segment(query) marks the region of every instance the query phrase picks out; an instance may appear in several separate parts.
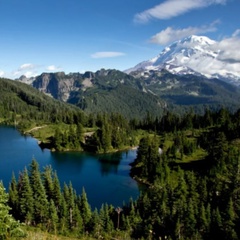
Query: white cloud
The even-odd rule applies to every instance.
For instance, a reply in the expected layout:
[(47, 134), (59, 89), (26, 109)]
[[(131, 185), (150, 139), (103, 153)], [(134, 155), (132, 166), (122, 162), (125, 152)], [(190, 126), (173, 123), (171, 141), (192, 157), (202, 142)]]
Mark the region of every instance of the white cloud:
[[(217, 51), (219, 52), (218, 57), (219, 60), (230, 62), (234, 64), (235, 63), (240, 63), (240, 52), (236, 50), (239, 49), (240, 43), (240, 35), (238, 38), (239, 33), (240, 33), (239, 29), (233, 33), (232, 37), (223, 39), (212, 46), (213, 50)], [(237, 35), (236, 33), (237, 31)]]
[(30, 63), (24, 63), (26, 64), (22, 64), (19, 68), (19, 72), (20, 71), (28, 69), (32, 69), (35, 68), (35, 65)]
[(225, 4), (227, 0), (166, 0), (166, 1), (154, 7), (137, 14), (136, 14), (134, 18), (135, 22), (144, 23), (148, 22), (152, 19), (169, 19), (173, 17), (175, 17), (190, 11), (196, 9), (207, 7), (211, 5), (218, 4)]
[(12, 77), (18, 77), (22, 75), (25, 75), (27, 77), (32, 77), (37, 75), (37, 71), (35, 70), (39, 67), (37, 65), (30, 63), (24, 63), (26, 64), (22, 64), (18, 69), (13, 71), (11, 74), (12, 75), (14, 76)]
[(23, 76), (24, 75), (28, 78), (32, 77), (37, 75), (36, 72), (28, 71), (26, 72), (24, 72)]
[(155, 35), (151, 37), (150, 42), (153, 43), (157, 44), (164, 45), (168, 44), (180, 39), (191, 35), (204, 34), (204, 33), (216, 31), (217, 29), (215, 25), (219, 23), (219, 21), (217, 20), (207, 26), (195, 27), (191, 27), (180, 29), (175, 29), (171, 27), (168, 27)]
[(100, 58), (111, 58), (115, 57), (124, 56), (125, 54), (126, 53), (118, 52), (97, 52), (93, 54), (92, 53), (91, 58), (97, 58), (95, 59)]
[(46, 70), (49, 71), (56, 71), (61, 70), (61, 68), (54, 65), (51, 65), (47, 67)]
[(235, 37), (240, 36), (240, 29), (239, 29), (235, 30), (235, 31), (232, 35), (232, 37)]
[(15, 77), (19, 77), (23, 75), (27, 77), (28, 78), (33, 77), (38, 75), (39, 74), (35, 71), (15, 71), (11, 74)]
[(0, 77), (4, 76), (5, 72), (4, 74), (4, 71), (0, 70)]

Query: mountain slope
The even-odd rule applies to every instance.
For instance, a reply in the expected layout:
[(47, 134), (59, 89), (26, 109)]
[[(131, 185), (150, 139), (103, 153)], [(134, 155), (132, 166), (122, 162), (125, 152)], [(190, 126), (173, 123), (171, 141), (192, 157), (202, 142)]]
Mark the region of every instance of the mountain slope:
[(184, 75), (186, 74), (203, 75), (209, 78), (218, 78), (235, 84), (240, 86), (240, 64), (238, 69), (236, 66), (236, 64), (229, 60), (230, 61), (223, 60), (221, 57), (221, 52), (218, 48), (218, 42), (212, 40), (204, 36), (197, 36), (193, 35), (178, 41), (165, 48), (159, 55), (147, 61), (142, 62), (138, 64), (134, 67), (125, 71), (128, 73), (133, 72), (139, 70), (143, 71), (158, 70), (165, 69), (172, 73), (177, 74)]
[(184, 75), (180, 76), (181, 75), (172, 74), (166, 70), (156, 71), (151, 70), (143, 75), (141, 71), (137, 71), (132, 73), (136, 78), (140, 78), (145, 84), (146, 88), (150, 92), (160, 97), (169, 104), (187, 106), (208, 105), (214, 107), (214, 108), (220, 105), (230, 107), (237, 108), (239, 104), (240, 89), (230, 84), (215, 78), (216, 79), (209, 79), (203, 76), (197, 76), (189, 74)]
[(145, 116), (148, 111), (156, 114), (156, 115), (162, 112), (166, 102), (151, 93), (146, 91), (142, 85), (141, 80), (137, 79), (132, 76), (117, 70), (108, 70), (102, 69), (96, 72), (87, 72), (83, 74), (77, 73), (66, 74), (62, 72), (58, 73), (44, 73), (36, 77), (32, 84), (36, 88), (45, 93), (59, 100), (67, 102), (78, 106), (87, 113), (108, 112), (106, 113), (116, 112), (120, 113), (127, 117), (134, 117)]
[(63, 121), (68, 121), (69, 116), (73, 116), (73, 114), (82, 114), (78, 107), (57, 100), (50, 97), (45, 94), (40, 92), (36, 89), (26, 84), (17, 81), (1, 78), (0, 79), (0, 116), (4, 119), (19, 121), (23, 120), (27, 124), (32, 120), (38, 121), (42, 121), (57, 122), (58, 120)]
[(33, 82), (33, 86), (43, 92), (57, 99), (77, 106), (86, 112), (95, 114), (100, 112), (113, 113), (119, 113), (128, 118), (144, 118), (148, 112), (156, 116), (166, 110), (182, 112), (187, 108), (192, 107), (199, 112), (203, 112), (204, 108), (208, 107), (212, 109), (216, 109), (222, 106), (235, 110), (239, 107), (240, 90), (234, 86), (218, 79), (209, 79), (201, 75), (198, 76), (190, 74), (180, 75), (173, 74), (166, 70), (135, 71), (129, 74), (116, 70), (108, 70), (102, 69), (96, 72), (76, 73), (65, 74), (64, 72), (54, 73), (44, 73), (37, 77)]

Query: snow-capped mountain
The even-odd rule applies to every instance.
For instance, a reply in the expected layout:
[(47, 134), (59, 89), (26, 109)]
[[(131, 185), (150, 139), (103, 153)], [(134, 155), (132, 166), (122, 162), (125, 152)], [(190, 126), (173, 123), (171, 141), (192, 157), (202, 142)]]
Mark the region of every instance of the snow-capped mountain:
[(221, 57), (223, 54), (223, 50), (219, 47), (219, 43), (204, 36), (199, 36), (193, 35), (188, 37), (181, 40), (175, 42), (169, 46), (164, 49), (159, 55), (147, 61), (142, 62), (138, 64), (134, 67), (125, 71), (125, 72), (130, 73), (134, 71), (141, 71), (160, 70), (165, 69), (172, 73), (181, 75), (188, 74), (203, 75), (209, 78), (218, 78), (235, 84), (240, 86), (240, 62), (237, 63), (230, 60), (224, 59)]

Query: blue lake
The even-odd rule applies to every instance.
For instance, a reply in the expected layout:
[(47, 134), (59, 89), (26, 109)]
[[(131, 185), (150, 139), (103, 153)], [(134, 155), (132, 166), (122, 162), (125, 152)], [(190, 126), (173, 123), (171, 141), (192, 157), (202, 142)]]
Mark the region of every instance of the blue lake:
[(136, 199), (139, 194), (139, 187), (136, 181), (132, 179), (129, 175), (130, 168), (129, 164), (136, 158), (136, 150), (131, 150), (124, 152), (120, 152), (112, 154), (100, 155), (86, 153), (72, 152), (66, 152), (62, 153), (56, 152), (52, 152), (47, 149), (42, 150), (38, 145), (37, 140), (29, 136), (23, 136), (13, 127), (0, 126), (0, 180), (2, 180), (6, 189), (7, 189), (13, 172), (15, 173), (16, 178), (18, 178), (19, 172), (23, 170), (25, 166), (29, 166), (33, 158), (37, 160), (42, 171), (44, 166), (51, 165), (57, 172), (62, 187), (64, 182), (69, 183), (70, 181), (78, 194), (81, 194), (83, 186), (87, 194), (88, 200), (92, 208), (99, 207), (104, 203), (112, 204), (115, 206), (121, 206), (124, 202), (127, 203), (130, 198)]

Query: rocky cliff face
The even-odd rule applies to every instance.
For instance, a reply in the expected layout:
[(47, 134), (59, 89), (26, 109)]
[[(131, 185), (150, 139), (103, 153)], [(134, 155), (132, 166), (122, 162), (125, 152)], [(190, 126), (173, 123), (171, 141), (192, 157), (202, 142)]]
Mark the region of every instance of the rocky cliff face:
[(32, 85), (40, 91), (62, 101), (67, 102), (69, 98), (71, 92), (80, 90), (79, 86), (77, 86), (76, 81), (76, 76), (72, 75), (67, 75), (63, 72), (58, 72), (60, 73), (42, 73), (39, 77), (38, 75), (34, 81), (33, 81)]

